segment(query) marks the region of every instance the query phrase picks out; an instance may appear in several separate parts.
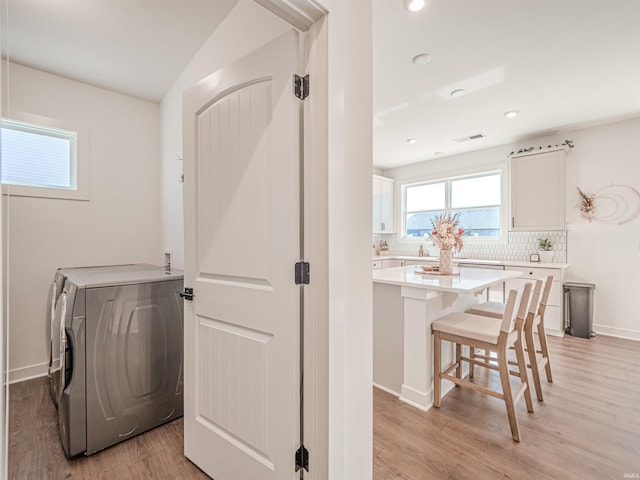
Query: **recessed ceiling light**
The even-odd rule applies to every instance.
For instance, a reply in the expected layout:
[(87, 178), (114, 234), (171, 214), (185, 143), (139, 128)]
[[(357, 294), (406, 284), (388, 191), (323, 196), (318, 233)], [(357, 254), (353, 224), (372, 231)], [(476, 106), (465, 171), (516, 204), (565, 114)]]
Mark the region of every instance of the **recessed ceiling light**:
[(415, 138), (410, 138), (405, 141), (410, 144), (415, 144), (417, 143), (417, 139)]
[(429, 63), (431, 59), (430, 55), (425, 53), (421, 53), (413, 57), (412, 62), (417, 65), (423, 65)]
[(503, 114), (506, 118), (512, 118), (518, 116), (520, 112), (519, 110), (510, 110), (512, 111), (508, 111)]
[(425, 0), (405, 0), (405, 5), (407, 9), (411, 12), (417, 12), (424, 8), (425, 4)]
[(451, 90), (450, 96), (453, 97), (460, 97), (464, 95), (465, 95), (466, 91), (463, 89), (457, 89), (452, 91)]

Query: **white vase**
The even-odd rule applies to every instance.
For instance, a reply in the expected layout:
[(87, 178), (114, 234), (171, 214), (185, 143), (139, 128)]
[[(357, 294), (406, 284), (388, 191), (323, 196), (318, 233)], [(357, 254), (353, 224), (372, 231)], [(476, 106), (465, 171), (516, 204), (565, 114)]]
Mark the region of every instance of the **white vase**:
[(453, 274), (453, 253), (451, 249), (440, 249), (439, 266), (439, 273), (444, 274)]
[(552, 263), (554, 254), (554, 250), (546, 251), (539, 250), (538, 252), (540, 259), (541, 263)]

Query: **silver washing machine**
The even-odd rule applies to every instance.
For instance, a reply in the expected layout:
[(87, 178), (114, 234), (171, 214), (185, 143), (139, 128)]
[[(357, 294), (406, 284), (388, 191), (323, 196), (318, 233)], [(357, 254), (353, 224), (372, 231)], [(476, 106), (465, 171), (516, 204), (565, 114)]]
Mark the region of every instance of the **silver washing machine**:
[(68, 270), (56, 305), (52, 333), (52, 392), (58, 407), (59, 434), (67, 457), (91, 454), (181, 416), (183, 412), (183, 302), (180, 294), (183, 288), (183, 272), (149, 265), (137, 265)]
[(51, 396), (56, 407), (58, 394), (56, 390), (61, 383), (59, 378), (57, 378), (60, 374), (60, 363), (61, 353), (55, 356), (56, 360), (55, 365), (53, 352), (54, 346), (58, 352), (60, 345), (60, 334), (53, 336), (55, 317), (55, 310), (58, 299), (62, 292), (67, 275), (72, 272), (107, 271), (112, 270), (116, 271), (124, 269), (129, 269), (139, 267), (145, 268), (151, 266), (146, 264), (128, 264), (126, 265), (94, 266), (58, 268), (49, 289), (47, 304), (46, 327), (47, 332), (46, 337), (49, 342), (49, 359), (48, 374)]

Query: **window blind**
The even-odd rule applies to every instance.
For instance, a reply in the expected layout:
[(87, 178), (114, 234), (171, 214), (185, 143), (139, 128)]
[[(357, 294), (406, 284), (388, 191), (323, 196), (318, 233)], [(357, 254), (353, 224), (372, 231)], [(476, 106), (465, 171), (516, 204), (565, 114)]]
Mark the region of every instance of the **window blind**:
[(8, 184), (67, 189), (75, 189), (74, 159), (76, 135), (74, 133), (44, 128), (5, 120), (0, 129), (0, 179), (2, 183)]

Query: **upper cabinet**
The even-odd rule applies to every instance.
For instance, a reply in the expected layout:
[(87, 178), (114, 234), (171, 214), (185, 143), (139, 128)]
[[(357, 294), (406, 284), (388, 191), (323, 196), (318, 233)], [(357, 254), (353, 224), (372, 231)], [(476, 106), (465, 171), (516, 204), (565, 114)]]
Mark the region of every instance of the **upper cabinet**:
[(530, 231), (565, 230), (565, 164), (566, 150), (561, 148), (546, 150), (539, 153), (512, 154), (510, 161), (511, 181), (511, 212), (510, 231)]
[(372, 191), (373, 195), (373, 212), (372, 221), (373, 233), (394, 233), (393, 205), (394, 193), (394, 180), (376, 175), (373, 175)]

